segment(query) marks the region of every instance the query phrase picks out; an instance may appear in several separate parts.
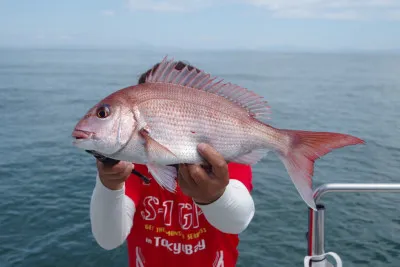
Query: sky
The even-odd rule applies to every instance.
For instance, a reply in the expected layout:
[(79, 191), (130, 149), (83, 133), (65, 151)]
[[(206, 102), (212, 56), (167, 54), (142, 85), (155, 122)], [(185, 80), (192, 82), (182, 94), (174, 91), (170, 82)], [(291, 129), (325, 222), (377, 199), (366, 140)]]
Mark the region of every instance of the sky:
[(311, 49), (341, 50), (345, 49), (358, 50), (400, 50), (400, 0), (185, 0), (70, 0), (66, 1), (44, 0), (0, 0), (0, 46), (13, 47), (172, 47), (183, 49)]

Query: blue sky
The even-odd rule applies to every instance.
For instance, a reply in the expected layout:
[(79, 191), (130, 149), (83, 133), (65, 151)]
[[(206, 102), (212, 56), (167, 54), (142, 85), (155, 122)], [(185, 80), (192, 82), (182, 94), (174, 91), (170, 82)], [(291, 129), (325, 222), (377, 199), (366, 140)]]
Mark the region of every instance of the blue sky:
[(166, 0), (162, 1), (152, 0), (71, 0), (67, 1), (45, 0), (0, 0), (0, 46), (68, 46), (133, 47), (138, 45), (151, 46), (170, 46), (191, 49), (253, 49), (276, 48), (346, 49), (400, 49), (400, 0), (229, 0)]

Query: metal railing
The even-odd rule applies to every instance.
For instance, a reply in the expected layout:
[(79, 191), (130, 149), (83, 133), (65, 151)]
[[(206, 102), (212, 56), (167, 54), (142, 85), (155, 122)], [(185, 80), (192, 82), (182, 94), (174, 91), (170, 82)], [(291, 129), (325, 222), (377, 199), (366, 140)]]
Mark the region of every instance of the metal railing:
[[(321, 201), (322, 196), (328, 193), (345, 192), (391, 192), (400, 193), (400, 184), (380, 183), (356, 183), (352, 184), (340, 183), (323, 184), (314, 190), (314, 199), (317, 206), (317, 211), (309, 208), (309, 220), (308, 243), (308, 255), (313, 257), (316, 262), (318, 262), (318, 266), (332, 266), (325, 258), (324, 254), (325, 252), (325, 233), (324, 229), (325, 213), (325, 207)], [(325, 261), (325, 265), (320, 262)]]

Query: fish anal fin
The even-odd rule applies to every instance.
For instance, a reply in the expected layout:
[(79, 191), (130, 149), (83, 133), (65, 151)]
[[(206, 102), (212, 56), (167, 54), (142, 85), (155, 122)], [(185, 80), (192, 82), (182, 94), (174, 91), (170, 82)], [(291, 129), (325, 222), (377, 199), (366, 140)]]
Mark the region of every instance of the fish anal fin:
[(243, 87), (230, 83), (224, 83), (222, 79), (217, 80), (217, 77), (212, 77), (203, 71), (196, 68), (190, 67), (187, 65), (183, 68), (178, 68), (177, 66), (178, 62), (173, 62), (175, 60), (164, 57), (160, 64), (153, 67), (146, 77), (146, 83), (167, 83), (184, 86), (204, 91), (218, 95), (247, 110), (249, 116), (261, 120), (269, 120), (270, 108), (263, 97)]
[(146, 165), (149, 171), (157, 182), (162, 188), (164, 188), (172, 193), (175, 193), (176, 191), (177, 184), (176, 180), (177, 174), (176, 168), (174, 166), (170, 166), (162, 165), (155, 163), (149, 163)]
[(149, 162), (156, 162), (162, 164), (171, 164), (171, 163), (176, 161), (177, 160), (177, 156), (166, 147), (161, 144), (153, 139), (150, 135), (150, 132), (148, 127), (146, 125), (146, 127), (139, 131), (139, 132), (144, 139), (145, 143), (145, 148), (148, 158)]
[(255, 164), (268, 154), (269, 150), (267, 149), (255, 149), (248, 153), (232, 159), (231, 161), (234, 162), (242, 164), (251, 165)]

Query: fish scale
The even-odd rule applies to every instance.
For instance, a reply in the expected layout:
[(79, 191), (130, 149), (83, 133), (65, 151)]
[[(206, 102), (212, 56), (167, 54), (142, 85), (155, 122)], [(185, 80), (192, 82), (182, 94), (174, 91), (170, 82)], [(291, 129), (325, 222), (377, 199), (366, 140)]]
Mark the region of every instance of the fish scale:
[(214, 147), (226, 160), (244, 164), (254, 165), (264, 157), (268, 151), (273, 151), (283, 163), (299, 194), (310, 208), (316, 209), (313, 197), (312, 182), (315, 160), (335, 149), (351, 145), (364, 144), (362, 139), (349, 135), (340, 133), (282, 129), (275, 128), (267, 123), (270, 113), (270, 107), (262, 97), (247, 89), (234, 84), (223, 82), (198, 69), (189, 70), (187, 66), (179, 71), (176, 67), (176, 62), (164, 58), (158, 67), (153, 68), (146, 77), (145, 83), (121, 89), (104, 98), (87, 112), (77, 124), (73, 132), (75, 138), (74, 145), (80, 148), (92, 151), (115, 160), (123, 160), (146, 165), (149, 171), (162, 188), (175, 193), (177, 170), (170, 164), (185, 163), (200, 163), (204, 161), (197, 150), (198, 143), (207, 143)]
[[(149, 124), (151, 136), (161, 144), (169, 148), (174, 154), (178, 156), (179, 161), (174, 163), (183, 162), (190, 163), (199, 162), (201, 159), (196, 151), (197, 144), (203, 142), (208, 142), (224, 155), (236, 154), (232, 148), (233, 145), (239, 149), (245, 144), (249, 136), (244, 126), (242, 131), (235, 131), (241, 124), (238, 119), (230, 117), (224, 117), (214, 111), (210, 111), (207, 107), (192, 105), (186, 102), (181, 102), (171, 106), (170, 100), (166, 101), (158, 98), (157, 100), (149, 101), (138, 105), (144, 120)], [(180, 124), (174, 124), (173, 122), (177, 117), (182, 119)], [(209, 114), (216, 114), (215, 118)], [(184, 150), (188, 152), (184, 153), (179, 152)], [(176, 132), (172, 136), (170, 132)]]

